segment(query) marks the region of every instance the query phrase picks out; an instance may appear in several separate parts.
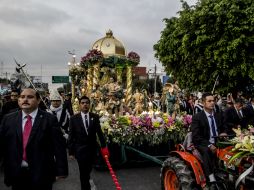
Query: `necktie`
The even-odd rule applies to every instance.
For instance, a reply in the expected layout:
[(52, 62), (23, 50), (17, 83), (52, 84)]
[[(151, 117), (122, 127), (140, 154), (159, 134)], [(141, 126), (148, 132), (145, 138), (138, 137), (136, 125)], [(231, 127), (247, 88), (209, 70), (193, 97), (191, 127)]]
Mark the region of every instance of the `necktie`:
[(26, 152), (26, 148), (27, 144), (30, 134), (32, 127), (32, 117), (29, 115), (26, 116), (27, 120), (24, 127), (23, 134), (23, 160), (27, 161), (25, 160), (27, 160)]
[(239, 109), (237, 112), (238, 112), (239, 119), (242, 119), (243, 118), (241, 113)]
[(209, 116), (211, 120), (211, 126), (212, 132), (212, 136), (217, 136), (216, 130), (215, 126), (214, 119), (213, 115), (209, 115)]
[(88, 127), (89, 127), (87, 114), (85, 114), (85, 129), (88, 136)]

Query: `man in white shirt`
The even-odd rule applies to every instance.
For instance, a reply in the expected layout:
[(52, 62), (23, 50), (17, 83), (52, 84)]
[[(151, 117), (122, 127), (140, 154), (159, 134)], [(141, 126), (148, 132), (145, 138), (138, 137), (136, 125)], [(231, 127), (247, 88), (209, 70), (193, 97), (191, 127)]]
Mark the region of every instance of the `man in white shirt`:
[(52, 185), (56, 178), (56, 176), (61, 177), (66, 177), (68, 174), (68, 165), (66, 151), (64, 144), (65, 143), (59, 126), (58, 125), (56, 117), (46, 112), (39, 109), (38, 108), (40, 101), (40, 95), (33, 89), (27, 88), (22, 91), (18, 100), (19, 106), (21, 110), (7, 115), (3, 118), (0, 129), (0, 157), (3, 156), (4, 160), (4, 166), (5, 184), (8, 186), (12, 186), (12, 190), (52, 190)]
[(215, 136), (221, 135), (225, 135), (223, 126), (222, 117), (220, 113), (214, 113), (214, 107), (215, 103), (214, 96), (210, 93), (204, 93), (202, 96), (203, 110), (193, 116), (192, 121), (191, 127), (192, 135), (192, 141), (197, 150), (201, 153), (203, 162), (203, 169), (205, 174), (207, 178), (208, 183), (210, 183), (209, 189), (214, 190), (218, 189), (215, 178), (214, 173), (214, 164), (216, 151), (215, 140)]

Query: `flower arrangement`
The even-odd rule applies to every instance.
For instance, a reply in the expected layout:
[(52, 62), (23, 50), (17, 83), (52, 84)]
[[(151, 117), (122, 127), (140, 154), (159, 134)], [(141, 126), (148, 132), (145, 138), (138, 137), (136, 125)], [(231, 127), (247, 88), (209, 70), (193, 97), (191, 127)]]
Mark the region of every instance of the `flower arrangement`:
[(100, 50), (94, 49), (90, 50), (89, 51), (86, 55), (81, 58), (81, 66), (86, 67), (91, 65), (95, 63), (103, 60), (103, 54)]
[(229, 141), (234, 145), (234, 147), (231, 151), (235, 153), (230, 159), (229, 163), (234, 163), (235, 165), (239, 165), (242, 159), (247, 157), (250, 156), (254, 156), (254, 134), (253, 136), (254, 128), (251, 126), (250, 125), (248, 130), (234, 129), (233, 129), (236, 134), (236, 137), (235, 137)]
[(133, 64), (136, 65), (140, 63), (140, 56), (135, 52), (132, 51), (128, 53), (127, 58), (128, 61)]
[(75, 81), (81, 79), (84, 75), (85, 74), (85, 70), (79, 66), (71, 66), (70, 70), (69, 71), (69, 76), (70, 76), (73, 78), (71, 79)]
[(187, 128), (184, 123), (183, 119), (185, 116), (173, 119), (172, 117), (166, 114), (158, 112), (144, 112), (138, 116), (131, 115), (121, 116), (116, 118), (115, 116), (110, 116), (106, 113), (102, 113), (103, 115), (101, 118), (101, 125), (105, 135), (108, 142), (112, 142), (117, 144), (134, 145), (140, 145), (144, 144), (151, 145), (156, 145), (167, 142), (170, 140), (174, 140), (176, 142), (181, 142), (184, 138), (187, 132)]

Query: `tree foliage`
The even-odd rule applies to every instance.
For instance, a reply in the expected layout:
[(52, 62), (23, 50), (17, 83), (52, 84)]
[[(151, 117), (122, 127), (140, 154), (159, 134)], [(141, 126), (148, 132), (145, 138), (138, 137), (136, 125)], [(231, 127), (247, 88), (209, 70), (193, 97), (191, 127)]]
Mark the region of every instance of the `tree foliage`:
[(166, 25), (165, 29), (161, 32), (161, 39), (154, 45), (155, 55), (163, 65), (168, 73), (171, 73), (179, 83), (182, 88), (188, 88), (195, 90), (211, 91), (213, 87), (216, 77), (219, 76), (219, 83), (215, 90), (225, 92), (225, 91), (240, 90), (245, 91), (250, 88), (254, 80), (254, 5), (253, 0), (199, 0), (196, 5), (190, 6), (185, 2), (182, 1), (182, 8), (179, 12), (179, 16), (168, 19), (163, 19)]

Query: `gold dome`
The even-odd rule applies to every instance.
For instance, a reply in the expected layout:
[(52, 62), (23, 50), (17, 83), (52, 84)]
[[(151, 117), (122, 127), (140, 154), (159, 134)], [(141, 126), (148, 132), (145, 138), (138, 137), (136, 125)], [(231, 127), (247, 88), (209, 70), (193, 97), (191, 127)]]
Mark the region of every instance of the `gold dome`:
[(108, 57), (114, 55), (118, 56), (120, 57), (125, 56), (126, 53), (124, 45), (118, 40), (113, 36), (113, 32), (110, 30), (109, 29), (106, 33), (106, 36), (98, 40), (92, 45), (92, 49), (96, 49), (102, 51), (104, 57)]

